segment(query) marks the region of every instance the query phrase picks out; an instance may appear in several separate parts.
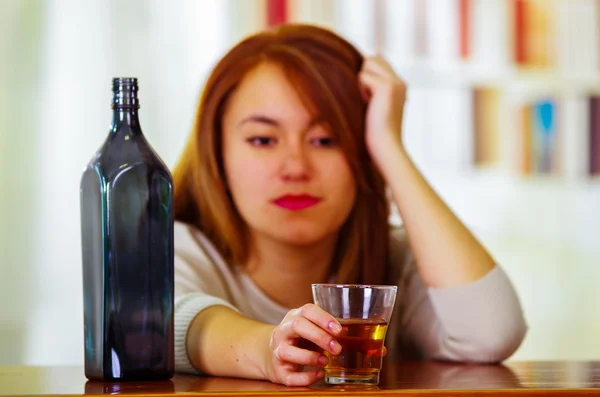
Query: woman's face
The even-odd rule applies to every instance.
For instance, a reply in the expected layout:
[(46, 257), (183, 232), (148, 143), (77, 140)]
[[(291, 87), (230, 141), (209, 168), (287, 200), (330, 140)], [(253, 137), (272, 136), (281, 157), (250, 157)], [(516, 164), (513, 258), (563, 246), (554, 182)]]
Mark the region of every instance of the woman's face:
[(262, 63), (248, 73), (228, 101), (223, 118), (223, 155), (227, 184), (237, 208), (252, 234), (294, 245), (308, 245), (337, 234), (352, 209), (356, 195), (356, 185), (349, 166), (341, 148), (326, 127), (313, 118), (279, 66), (269, 63)]

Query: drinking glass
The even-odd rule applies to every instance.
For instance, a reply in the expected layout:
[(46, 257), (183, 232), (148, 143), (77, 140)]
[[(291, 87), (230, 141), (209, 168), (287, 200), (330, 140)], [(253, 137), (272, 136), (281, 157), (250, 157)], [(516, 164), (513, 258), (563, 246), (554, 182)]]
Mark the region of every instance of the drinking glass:
[(325, 352), (330, 361), (325, 368), (325, 382), (329, 384), (352, 384), (377, 385), (382, 364), (384, 341), (389, 321), (393, 311), (397, 290), (395, 286), (348, 284), (313, 284), (312, 288), (314, 303), (337, 319), (342, 327), (342, 331), (336, 338), (343, 348), (339, 355), (333, 355)]

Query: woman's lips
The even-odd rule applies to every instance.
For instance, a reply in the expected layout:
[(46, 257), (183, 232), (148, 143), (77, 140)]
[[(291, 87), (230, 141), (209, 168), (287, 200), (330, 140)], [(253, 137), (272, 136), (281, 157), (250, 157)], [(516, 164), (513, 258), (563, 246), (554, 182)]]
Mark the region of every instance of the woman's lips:
[(285, 195), (274, 200), (273, 203), (278, 206), (285, 209), (294, 211), (301, 210), (311, 207), (319, 203), (322, 199), (308, 195)]

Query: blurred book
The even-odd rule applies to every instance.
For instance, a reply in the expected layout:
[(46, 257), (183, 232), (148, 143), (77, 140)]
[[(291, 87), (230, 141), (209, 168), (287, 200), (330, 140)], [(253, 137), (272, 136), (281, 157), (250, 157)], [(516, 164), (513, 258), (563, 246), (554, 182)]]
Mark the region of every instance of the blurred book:
[(426, 3), (421, 0), (406, 0), (402, 1), (392, 0), (384, 0), (383, 3), (382, 21), (383, 25), (382, 29), (383, 33), (382, 45), (384, 53), (389, 57), (395, 59), (397, 63), (409, 64), (417, 57), (419, 52), (417, 49), (419, 46), (417, 37), (420, 21), (418, 15), (418, 10), (415, 6), (417, 2)]
[(490, 88), (475, 88), (473, 91), (473, 146), (474, 150), (473, 157), (473, 161), (475, 165), (492, 165), (498, 162), (500, 154), (500, 107), (499, 103), (500, 97), (500, 93), (498, 89)]
[(428, 43), (429, 13), (429, 8), (428, 6), (429, 0), (406, 0), (414, 9), (414, 18), (415, 22), (414, 27), (414, 43), (413, 41), (414, 54), (417, 58), (426, 57), (429, 53)]
[(521, 173), (526, 174), (556, 174), (560, 172), (560, 147), (558, 139), (557, 114), (557, 104), (554, 98), (549, 98), (522, 105), (519, 114), (521, 128), (520, 133), (521, 137), (520, 144), (521, 161), (520, 168)]
[(528, 104), (522, 106), (518, 115), (520, 122), (520, 127), (521, 137), (519, 150), (521, 155), (520, 168), (521, 173), (526, 174), (530, 174), (534, 171), (533, 150), (533, 136), (531, 118), (532, 120), (532, 106)]
[(563, 0), (559, 2), (556, 15), (556, 27), (557, 65), (563, 73), (572, 76), (597, 78), (600, 70), (599, 48), (600, 44), (599, 35), (600, 2), (596, 0), (587, 0), (567, 1)]
[(458, 0), (434, 0), (425, 3), (429, 6), (425, 9), (427, 24), (427, 44), (426, 44), (428, 59), (433, 68), (444, 69), (458, 65), (461, 62), (460, 49), (461, 36), (459, 18), (460, 12)]
[(266, 0), (266, 18), (267, 26), (271, 27), (279, 25), (284, 24), (289, 21), (288, 0)]
[(336, 1), (310, 0), (287, 0), (289, 4), (287, 4), (290, 21), (314, 24), (320, 26), (330, 29), (335, 29), (335, 17)]
[(427, 134), (428, 138), (428, 163), (437, 168), (446, 171), (466, 171), (472, 166), (473, 150), (473, 95), (470, 87), (455, 87), (457, 88), (434, 89), (429, 91), (430, 95), (427, 102), (428, 107), (426, 113), (428, 128)]
[(554, 54), (555, 50), (554, 39), (554, 22), (556, 0), (513, 0), (511, 4), (512, 8), (512, 25), (513, 59), (516, 64), (521, 66), (542, 68), (552, 66), (555, 58)]
[(582, 180), (588, 177), (590, 164), (590, 151), (589, 142), (590, 124), (591, 120), (590, 115), (590, 98), (579, 93), (572, 93), (564, 96), (561, 100), (561, 117), (558, 121), (561, 132), (560, 141), (562, 148), (563, 167), (564, 175), (571, 180)]
[(472, 22), (471, 24), (472, 16), (472, 0), (458, 0), (458, 7), (459, 29), (460, 30), (459, 35), (460, 41), (459, 46), (459, 50), (460, 56), (463, 60), (469, 58), (471, 51), (471, 36)]
[(431, 90), (419, 87), (409, 86), (407, 94), (408, 100), (405, 105), (402, 133), (403, 141), (407, 151), (417, 166), (422, 169), (426, 169), (429, 150), (429, 140), (428, 133), (430, 128), (428, 120), (430, 116), (430, 111), (429, 99), (431, 96)]
[(538, 172), (546, 174), (557, 173), (560, 168), (560, 158), (559, 153), (560, 147), (558, 144), (558, 130), (556, 121), (557, 115), (557, 107), (556, 102), (552, 99), (548, 99), (539, 101), (533, 104), (533, 127), (535, 140), (536, 168)]
[(512, 61), (509, 55), (509, 13), (509, 5), (507, 1), (503, 0), (472, 0), (468, 11), (470, 14), (470, 44), (469, 61), (479, 69), (492, 74), (506, 71)]
[[(345, 0), (335, 2), (335, 26), (337, 26), (337, 32), (358, 48), (364, 55), (374, 55), (377, 50), (377, 30), (375, 26), (376, 16), (376, 7), (379, 0), (376, 2), (372, 0)], [(321, 0), (325, 2), (330, 0)]]

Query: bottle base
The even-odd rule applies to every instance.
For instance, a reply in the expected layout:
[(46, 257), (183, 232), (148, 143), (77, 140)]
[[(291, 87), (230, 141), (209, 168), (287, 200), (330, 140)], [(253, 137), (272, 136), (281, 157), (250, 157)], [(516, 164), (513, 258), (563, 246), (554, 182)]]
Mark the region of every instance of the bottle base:
[(88, 373), (86, 371), (85, 375), (87, 379), (92, 381), (113, 382), (124, 382), (147, 381), (160, 381), (167, 380), (171, 379), (174, 375), (174, 371), (160, 372), (144, 370), (142, 371), (129, 371), (125, 373), (121, 376), (111, 376), (113, 375), (105, 376)]

